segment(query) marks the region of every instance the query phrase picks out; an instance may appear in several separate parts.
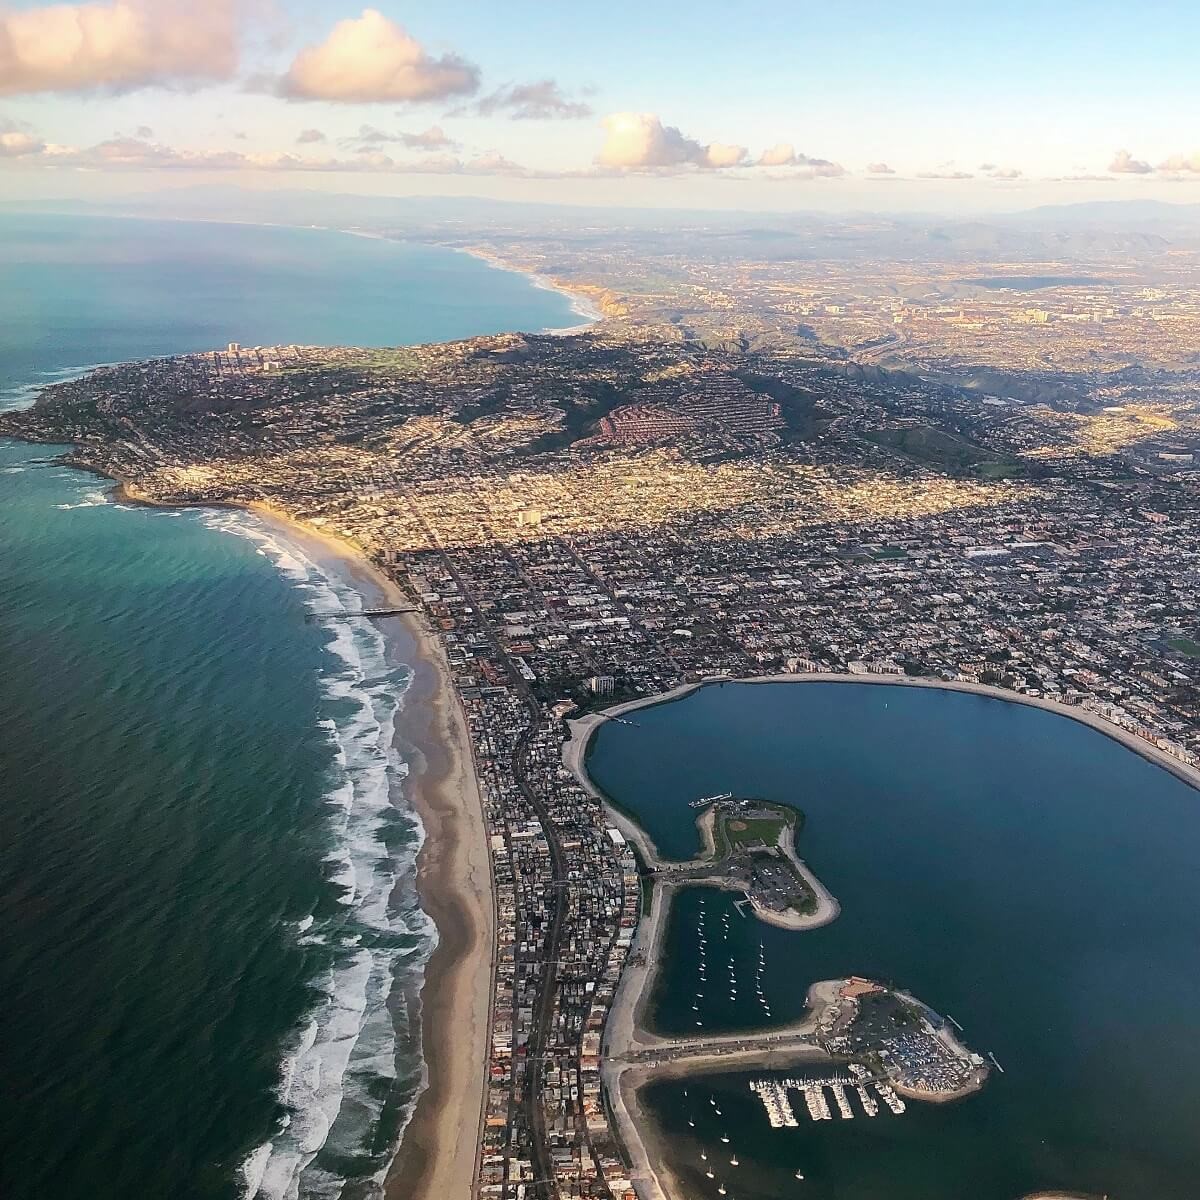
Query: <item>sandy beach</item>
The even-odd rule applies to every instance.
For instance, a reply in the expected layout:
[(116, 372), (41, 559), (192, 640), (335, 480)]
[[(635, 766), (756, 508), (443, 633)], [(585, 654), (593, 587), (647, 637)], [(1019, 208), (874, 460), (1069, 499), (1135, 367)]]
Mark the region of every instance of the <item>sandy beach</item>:
[[(411, 769), (404, 786), (426, 832), (417, 863), (417, 888), (421, 906), (437, 927), (437, 944), (425, 968), (419, 1000), (426, 1082), (385, 1182), (385, 1195), (396, 1200), (466, 1200), (472, 1193), (483, 1114), (493, 985), (495, 910), (488, 843), (468, 732), (439, 642), (417, 615), (402, 615), (377, 622), (388, 640), (388, 657), (415, 670), (397, 725), (397, 745)], [(324, 530), (296, 522), (268, 505), (253, 505), (257, 514), (325, 565), (337, 569), (362, 592), (365, 604), (391, 608), (408, 607), (410, 599), (351, 543)]]
[[(407, 614), (376, 620), (387, 641), (388, 659), (411, 668), (415, 673), (396, 723), (396, 745), (410, 769), (399, 801), (413, 804), (426, 834), (417, 862), (416, 886), (421, 907), (437, 927), (437, 943), (425, 967), (418, 998), (425, 1082), (384, 1184), (387, 1200), (467, 1200), (472, 1195), (484, 1108), (495, 959), (495, 906), (488, 841), (469, 736), (441, 645), (418, 614)], [(322, 528), (295, 519), (272, 505), (228, 506), (247, 509), (328, 572), (334, 572), (361, 593), (364, 607), (410, 608), (411, 599), (352, 542)], [(115, 491), (118, 499), (138, 503), (154, 503), (123, 481)], [(410, 1002), (404, 995), (392, 995), (393, 1008)]]

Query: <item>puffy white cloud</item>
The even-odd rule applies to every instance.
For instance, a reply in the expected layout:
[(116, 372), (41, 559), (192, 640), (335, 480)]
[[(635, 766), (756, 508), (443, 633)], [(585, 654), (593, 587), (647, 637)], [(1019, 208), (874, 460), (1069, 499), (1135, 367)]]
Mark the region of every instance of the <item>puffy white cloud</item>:
[(748, 161), (748, 151), (746, 147), (734, 144), (712, 143), (706, 147), (703, 161), (700, 165), (712, 168), (726, 168), (740, 165)]
[(663, 125), (659, 117), (653, 114), (625, 112), (604, 117), (605, 140), (597, 160), (602, 167), (625, 171), (659, 171), (688, 167), (714, 169), (738, 165), (747, 159), (748, 152), (744, 147), (719, 143), (706, 145), (685, 136), (676, 127)]
[(1021, 170), (1013, 167), (1004, 167), (991, 163), (984, 163), (978, 169), (990, 178), (998, 180), (1015, 180), (1021, 178), (1022, 174)]
[(238, 7), (234, 0), (114, 0), (110, 3), (62, 4), (0, 13), (0, 94), (92, 90), (123, 91), (149, 85), (184, 85), (231, 77), (237, 66)]
[(427, 101), (474, 93), (479, 87), (479, 68), (453, 53), (434, 58), (408, 32), (376, 9), (366, 8), (359, 17), (339, 21), (324, 42), (301, 50), (277, 85), (279, 93), (291, 99), (360, 102)]
[(473, 115), (486, 117), (505, 112), (514, 120), (565, 119), (581, 119), (592, 115), (593, 109), (585, 102), (569, 99), (555, 80), (547, 78), (539, 81), (523, 84), (508, 84), (479, 99), (476, 103), (460, 108), (450, 115), (458, 116)]
[(799, 153), (791, 143), (777, 143), (753, 159), (745, 145), (716, 142), (705, 144), (684, 135), (677, 127), (664, 125), (656, 114), (626, 112), (611, 114), (602, 120), (606, 138), (596, 161), (601, 170), (621, 172), (667, 173), (689, 170), (727, 171), (732, 168), (773, 168), (769, 178), (781, 181), (845, 175), (845, 169), (837, 163)]
[(1127, 150), (1118, 150), (1108, 168), (1110, 172), (1121, 174), (1150, 174), (1153, 169), (1148, 162), (1134, 159)]
[(868, 174), (886, 176), (895, 174), (894, 169), (884, 162), (874, 162), (867, 165), (867, 170)]
[(927, 180), (966, 180), (974, 178), (974, 173), (954, 169), (951, 165), (932, 171), (917, 172), (916, 178)]

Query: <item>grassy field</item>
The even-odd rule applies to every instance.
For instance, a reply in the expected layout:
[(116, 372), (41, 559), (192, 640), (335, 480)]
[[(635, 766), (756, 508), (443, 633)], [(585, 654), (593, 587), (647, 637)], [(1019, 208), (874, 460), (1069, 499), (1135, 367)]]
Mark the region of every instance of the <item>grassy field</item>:
[(1200, 642), (1188, 637), (1182, 637), (1168, 639), (1168, 644), (1172, 649), (1189, 657), (1196, 658), (1200, 658)]
[(735, 845), (761, 842), (767, 845), (775, 845), (781, 833), (787, 826), (788, 822), (782, 818), (767, 818), (744, 820), (733, 818), (724, 821), (724, 834), (730, 845)]

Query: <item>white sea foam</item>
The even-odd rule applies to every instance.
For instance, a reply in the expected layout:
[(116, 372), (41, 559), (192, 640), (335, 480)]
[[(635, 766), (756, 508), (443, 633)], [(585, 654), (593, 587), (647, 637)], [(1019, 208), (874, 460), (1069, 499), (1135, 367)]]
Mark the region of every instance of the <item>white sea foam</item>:
[(80, 378), (101, 367), (115, 365), (111, 363), (98, 363), (89, 365), (36, 372), (37, 379), (4, 389), (0, 389), (0, 411), (10, 411), (28, 407), (33, 404), (42, 390), (54, 384), (67, 382), (73, 379)]
[[(386, 661), (384, 637), (367, 619), (347, 616), (328, 622), (328, 668), (320, 681), (327, 708), (317, 727), (328, 740), (332, 760), (326, 798), (332, 844), (326, 856), (326, 879), (345, 913), (314, 931), (312, 916), (297, 924), (299, 944), (328, 947), (334, 963), (320, 986), (322, 997), (281, 1065), (278, 1095), (291, 1116), (289, 1124), (247, 1157), (240, 1170), (245, 1198), (267, 1200), (339, 1196), (344, 1181), (313, 1161), (324, 1146), (336, 1155), (362, 1158), (366, 1132), (380, 1114), (379, 1081), (396, 1077), (396, 1033), (387, 1001), (398, 970), (408, 975), (422, 967), (436, 939), (432, 924), (411, 895), (398, 913), (390, 902), (400, 875), (410, 877), (423, 834), (414, 816), (404, 849), (390, 854), (383, 835), (396, 815), (391, 795), (408, 768), (393, 747), (394, 727), (407, 679)], [(363, 607), (359, 593), (339, 579), (325, 574), (298, 549), (250, 514), (211, 511), (203, 517), (209, 525), (249, 538), (295, 586), (312, 612), (352, 614)], [(381, 1156), (366, 1163), (359, 1179), (374, 1180), (378, 1195), (389, 1163)], [(422, 1063), (405, 1063), (406, 1074), (421, 1078)], [(408, 935), (398, 947), (397, 935)]]
[(97, 489), (86, 492), (79, 501), (54, 504), (55, 509), (68, 510), (100, 506), (108, 503), (105, 491)]

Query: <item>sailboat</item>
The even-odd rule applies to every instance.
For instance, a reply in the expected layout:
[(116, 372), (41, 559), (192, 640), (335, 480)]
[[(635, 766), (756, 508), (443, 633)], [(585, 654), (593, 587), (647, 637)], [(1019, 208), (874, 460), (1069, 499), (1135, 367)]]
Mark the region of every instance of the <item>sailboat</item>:
[(724, 1143), (728, 1144), (730, 1140), (727, 1135), (722, 1135), (720, 1140)]
[(735, 1154), (730, 1159), (730, 1165), (735, 1167), (739, 1165), (739, 1161)]

